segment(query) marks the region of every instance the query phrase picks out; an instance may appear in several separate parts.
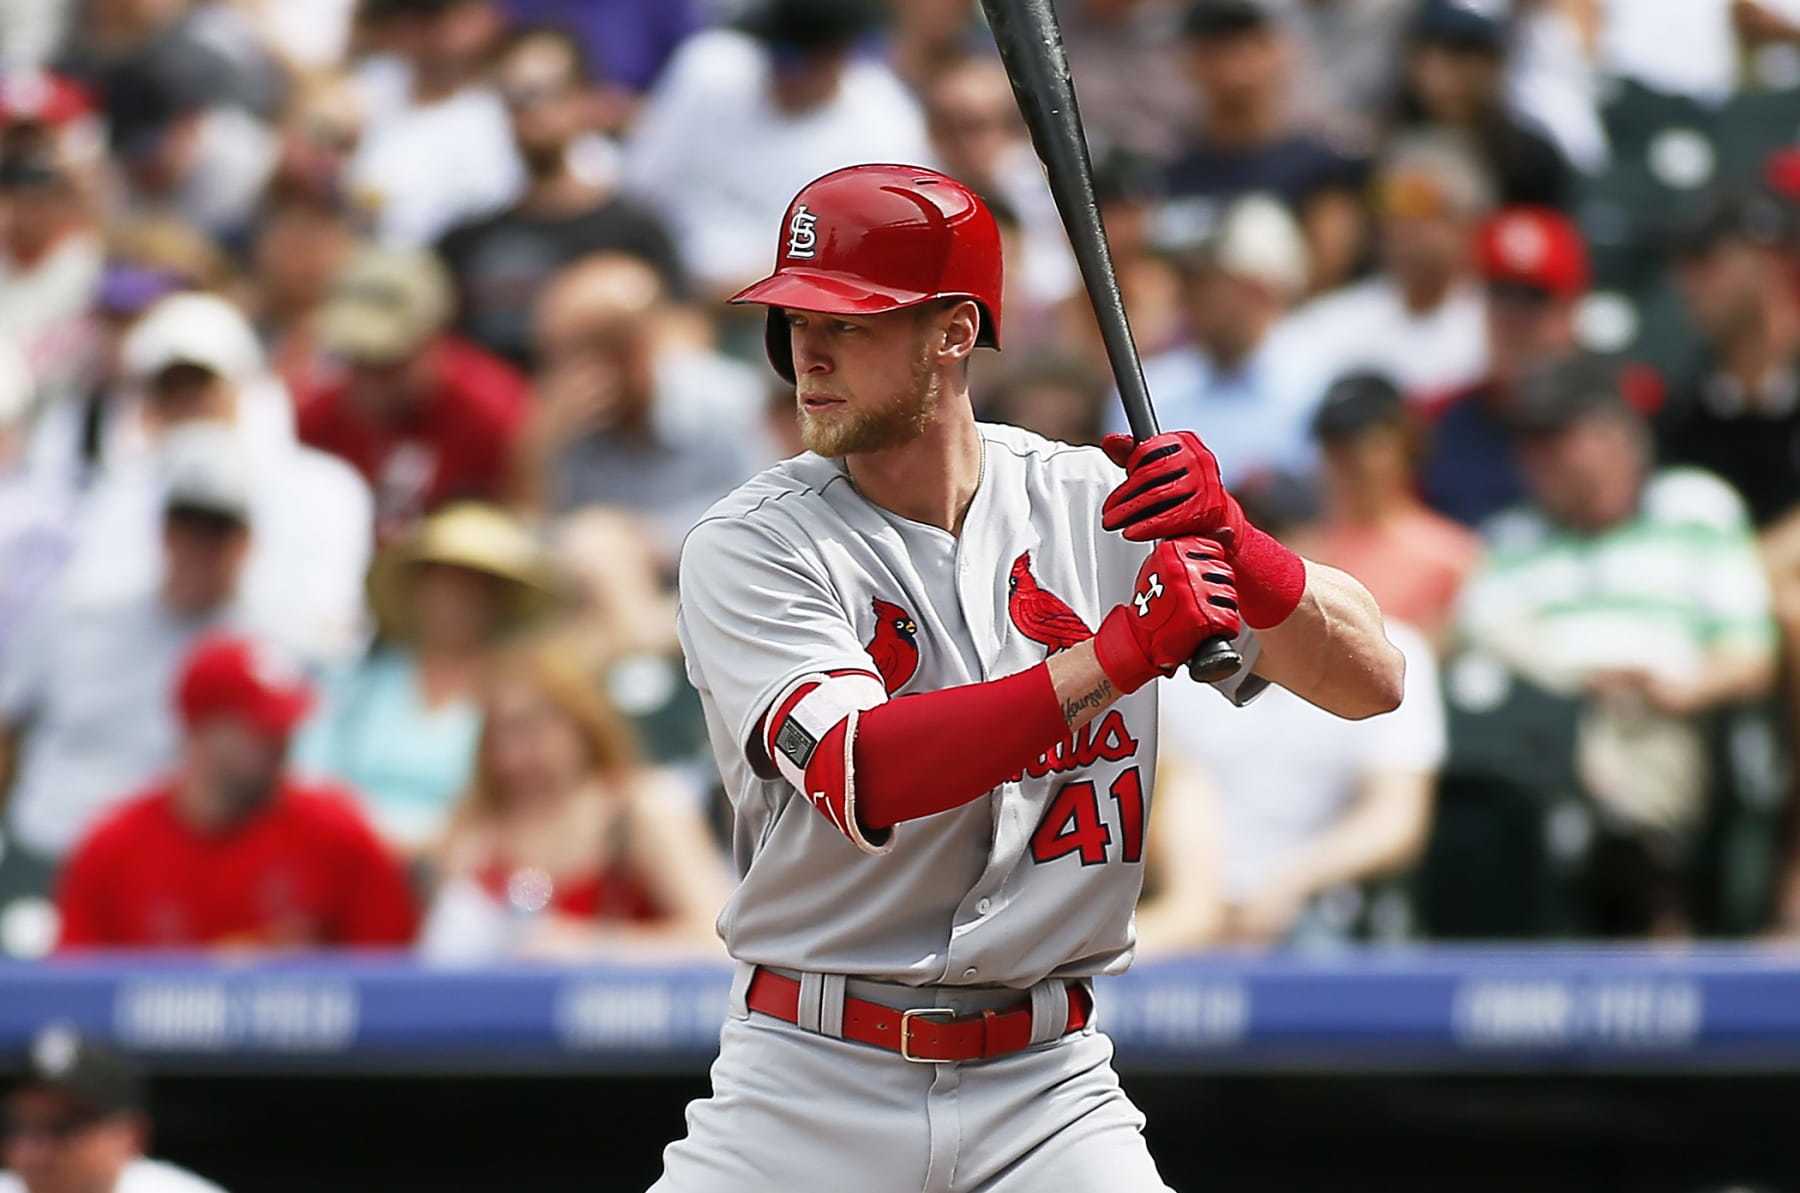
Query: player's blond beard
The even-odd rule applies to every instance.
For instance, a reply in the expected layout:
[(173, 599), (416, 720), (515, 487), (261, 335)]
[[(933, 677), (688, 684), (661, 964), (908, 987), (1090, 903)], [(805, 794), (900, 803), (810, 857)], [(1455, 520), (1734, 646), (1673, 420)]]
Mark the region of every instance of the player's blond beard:
[(922, 341), (909, 378), (909, 385), (885, 401), (863, 411), (843, 411), (828, 422), (811, 416), (802, 405), (799, 410), (799, 429), (803, 447), (822, 456), (835, 457), (879, 451), (904, 445), (919, 437), (935, 416), (942, 393), (942, 379), (931, 367)]

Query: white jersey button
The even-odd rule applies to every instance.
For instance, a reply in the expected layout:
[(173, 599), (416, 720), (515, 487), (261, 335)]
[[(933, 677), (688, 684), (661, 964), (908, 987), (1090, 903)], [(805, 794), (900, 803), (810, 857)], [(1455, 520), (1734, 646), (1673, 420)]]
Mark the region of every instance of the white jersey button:
[(991, 909), (991, 899), (983, 898), (978, 902), (977, 907), (978, 913), (985, 914)]
[(966, 978), (970, 978), (975, 977), (978, 973), (978, 968), (974, 966), (969, 966), (963, 972), (963, 976)]

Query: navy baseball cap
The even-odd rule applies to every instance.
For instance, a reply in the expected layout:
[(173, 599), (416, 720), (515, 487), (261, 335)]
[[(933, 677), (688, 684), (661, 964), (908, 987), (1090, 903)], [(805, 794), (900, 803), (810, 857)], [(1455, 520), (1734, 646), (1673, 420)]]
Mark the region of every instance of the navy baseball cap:
[(1279, 537), (1312, 522), (1321, 513), (1321, 496), (1317, 483), (1311, 478), (1287, 471), (1277, 470), (1257, 473), (1233, 488), (1233, 493), (1251, 522), (1271, 534)]
[(1503, 47), (1507, 30), (1508, 6), (1504, 0), (1425, 0), (1413, 22), (1411, 34), (1414, 41), (1448, 46), (1461, 49), (1497, 51)]
[(1393, 381), (1383, 374), (1372, 372), (1356, 372), (1339, 377), (1328, 388), (1312, 421), (1312, 432), (1315, 438), (1328, 443), (1349, 439), (1372, 427), (1401, 424), (1405, 417), (1404, 402), (1400, 391)]
[(74, 1103), (82, 1117), (94, 1122), (117, 1115), (143, 1112), (147, 1107), (146, 1082), (138, 1067), (121, 1054), (65, 1026), (51, 1026), (41, 1031), (32, 1042), (26, 1075), (14, 1085), (14, 1091), (43, 1090), (58, 1092)]
[(1188, 37), (1197, 40), (1224, 39), (1264, 28), (1273, 22), (1275, 17), (1266, 0), (1198, 0), (1189, 11), (1184, 24), (1184, 31)]
[(1800, 226), (1796, 205), (1771, 188), (1758, 187), (1715, 195), (1692, 217), (1674, 230), (1673, 244), (1677, 256), (1701, 257), (1725, 241), (1737, 241), (1768, 248), (1793, 244)]
[(849, 46), (875, 24), (875, 14), (866, 0), (759, 0), (739, 22), (739, 28), (778, 52), (807, 53), (833, 50)]

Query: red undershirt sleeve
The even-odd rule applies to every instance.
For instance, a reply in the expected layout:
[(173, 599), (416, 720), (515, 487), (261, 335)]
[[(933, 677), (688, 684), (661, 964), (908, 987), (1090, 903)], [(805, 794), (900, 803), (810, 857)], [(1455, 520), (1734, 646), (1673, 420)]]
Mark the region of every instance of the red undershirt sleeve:
[(1045, 663), (1009, 677), (893, 699), (860, 714), (853, 745), (856, 782), (856, 815), (859, 823), (880, 833), (898, 823), (946, 811), (973, 801), (1014, 775), (1069, 733)]

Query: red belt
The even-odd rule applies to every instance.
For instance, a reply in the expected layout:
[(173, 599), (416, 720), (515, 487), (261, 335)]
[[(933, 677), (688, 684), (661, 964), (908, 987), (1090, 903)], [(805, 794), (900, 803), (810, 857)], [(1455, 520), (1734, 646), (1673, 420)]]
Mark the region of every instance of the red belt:
[[(847, 995), (843, 1000), (842, 1037), (900, 1054), (905, 1060), (926, 1063), (984, 1060), (1014, 1053), (1031, 1046), (1032, 1012), (1028, 1002), (1017, 1009), (955, 1018), (955, 1011), (939, 1008), (896, 1009)], [(752, 977), (747, 994), (748, 1009), (797, 1024), (801, 983), (759, 967)], [(1066, 1034), (1081, 1030), (1088, 1021), (1093, 1006), (1086, 988), (1077, 983), (1069, 983)]]

